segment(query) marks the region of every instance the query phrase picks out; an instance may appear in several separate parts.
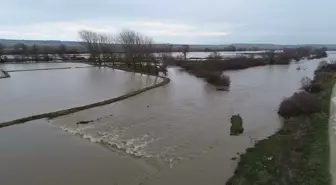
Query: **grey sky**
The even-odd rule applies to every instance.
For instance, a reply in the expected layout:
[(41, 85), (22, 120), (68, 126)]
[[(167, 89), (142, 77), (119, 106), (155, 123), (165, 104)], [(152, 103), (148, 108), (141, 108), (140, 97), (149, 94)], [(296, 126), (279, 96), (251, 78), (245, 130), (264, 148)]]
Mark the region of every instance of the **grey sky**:
[(336, 24), (333, 19), (335, 14), (336, 0), (229, 0), (208, 0), (204, 1), (194, 0), (118, 0), (36, 0), (3, 0), (0, 14), (2, 18), (0, 22), (0, 38), (54, 40), (78, 40), (77, 31), (83, 29), (94, 30), (104, 32), (116, 33), (123, 29), (132, 29), (153, 37), (156, 42), (167, 43), (212, 44), (243, 43), (265, 43), (288, 44), (312, 44), (316, 43), (329, 44), (336, 44)]

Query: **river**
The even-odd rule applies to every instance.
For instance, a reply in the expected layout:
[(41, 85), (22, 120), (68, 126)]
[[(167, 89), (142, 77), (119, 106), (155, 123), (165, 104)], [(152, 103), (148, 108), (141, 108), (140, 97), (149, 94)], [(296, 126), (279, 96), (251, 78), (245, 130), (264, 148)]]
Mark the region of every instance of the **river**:
[[(48, 136), (47, 142), (38, 142), (38, 146), (32, 146), (32, 150), (43, 151), (43, 160), (33, 160), (38, 169), (24, 168), (31, 169), (31, 173), (26, 174), (20, 169), (21, 174), (12, 178), (4, 173), (0, 177), (5, 182), (18, 182), (19, 177), (26, 177), (28, 185), (34, 180), (33, 174), (39, 174), (48, 180), (52, 179), (52, 184), (96, 184), (153, 184), (186, 184), (201, 185), (205, 184), (222, 185), (233, 173), (238, 161), (232, 159), (242, 153), (256, 141), (271, 135), (281, 126), (281, 119), (277, 114), (277, 109), (283, 98), (289, 96), (300, 88), (300, 79), (305, 76), (312, 77), (315, 70), (320, 60), (310, 60), (290, 65), (257, 67), (244, 70), (224, 72), (231, 77), (231, 87), (229, 92), (217, 91), (213, 87), (194, 77), (175, 68), (170, 68), (168, 74), (171, 79), (171, 83), (120, 102), (83, 111), (51, 120), (51, 124), (37, 122), (2, 129), (0, 147), (9, 145), (16, 135), (27, 134), (16, 139), (27, 140), (22, 145), (34, 145), (34, 138), (39, 141)], [(13, 141), (13, 147), (7, 147), (8, 151), (2, 166), (14, 165), (10, 168), (13, 173), (20, 168), (20, 161), (30, 160), (29, 149), (23, 150), (19, 141)], [(243, 117), (245, 132), (239, 136), (230, 136), (230, 117), (234, 114), (239, 114)], [(77, 125), (76, 122), (86, 120), (96, 120), (88, 125)], [(58, 153), (69, 156), (68, 160), (54, 156)], [(329, 52), (329, 59), (335, 59), (336, 55)], [(60, 169), (60, 164), (72, 166)], [(114, 178), (110, 178), (106, 172), (110, 172)], [(53, 160), (49, 165), (43, 162)], [(52, 144), (43, 150), (44, 145)], [(29, 138), (29, 134), (34, 135), (33, 139)], [(93, 83), (89, 79), (85, 83)], [(105, 153), (108, 149), (112, 154)], [(22, 149), (16, 153), (17, 148)], [(299, 65), (301, 70), (296, 70)], [(43, 171), (43, 167), (49, 170)], [(68, 178), (70, 172), (72, 178)]]
[[(167, 85), (121, 102), (80, 112), (53, 120), (51, 124), (59, 126), (64, 130), (83, 137), (91, 141), (103, 144), (112, 150), (119, 153), (139, 157), (157, 171), (157, 174), (142, 182), (146, 184), (205, 184), (210, 181), (214, 184), (222, 184), (233, 174), (236, 164), (231, 158), (236, 157), (248, 147), (252, 146), (254, 142), (273, 134), (281, 126), (281, 120), (277, 114), (277, 108), (282, 100), (299, 89), (301, 78), (305, 76), (313, 77), (314, 72), (320, 60), (302, 61), (298, 64), (275, 66), (265, 66), (252, 68), (245, 70), (225, 72), (230, 76), (232, 83), (230, 91), (226, 92), (215, 91), (213, 87), (194, 77), (175, 68), (170, 68), (168, 74), (172, 81)], [(229, 119), (234, 114), (239, 114), (244, 118), (244, 135), (233, 137), (229, 135), (230, 125)], [(85, 120), (98, 120), (89, 125), (79, 126), (75, 123)], [(298, 65), (302, 70), (297, 71)]]

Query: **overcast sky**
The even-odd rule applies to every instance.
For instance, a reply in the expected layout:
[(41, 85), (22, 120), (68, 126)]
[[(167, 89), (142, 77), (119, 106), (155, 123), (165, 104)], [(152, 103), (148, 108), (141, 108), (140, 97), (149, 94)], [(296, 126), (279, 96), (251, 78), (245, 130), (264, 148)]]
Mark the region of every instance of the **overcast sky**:
[(77, 31), (84, 29), (112, 33), (116, 33), (123, 29), (132, 29), (153, 37), (157, 43), (214, 44), (245, 43), (305, 44), (321, 43), (326, 44), (336, 44), (336, 23), (334, 19), (336, 14), (336, 0), (225, 0), (103, 0), (1, 0), (0, 23), (0, 38), (17, 39), (62, 40), (78, 40)]

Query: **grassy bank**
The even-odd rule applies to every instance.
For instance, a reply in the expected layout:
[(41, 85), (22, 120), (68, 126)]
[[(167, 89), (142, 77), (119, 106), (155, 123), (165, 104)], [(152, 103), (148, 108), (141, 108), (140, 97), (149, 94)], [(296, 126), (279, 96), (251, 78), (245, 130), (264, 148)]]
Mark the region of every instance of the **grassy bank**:
[(264, 140), (259, 141), (253, 148), (247, 149), (246, 153), (242, 155), (234, 176), (225, 184), (230, 185), (249, 185), (253, 184), (264, 185), (280, 184), (307, 185), (327, 185), (331, 182), (329, 170), (329, 143), (328, 128), (329, 114), (330, 98), (335, 81), (334, 74), (330, 72), (316, 72), (316, 79), (325, 89), (316, 95), (322, 104), (322, 112), (310, 115), (304, 115), (284, 120), (283, 127), (277, 133)]

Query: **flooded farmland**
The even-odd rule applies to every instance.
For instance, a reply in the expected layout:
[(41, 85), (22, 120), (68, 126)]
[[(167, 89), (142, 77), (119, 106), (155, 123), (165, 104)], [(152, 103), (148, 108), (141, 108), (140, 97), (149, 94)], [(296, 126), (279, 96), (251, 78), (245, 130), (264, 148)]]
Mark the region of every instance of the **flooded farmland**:
[[(41, 168), (31, 169), (31, 173), (23, 173), (25, 170), (19, 170), (19, 176), (25, 177), (27, 184), (35, 182), (46, 182), (51, 179), (54, 184), (111, 184), (188, 184), (201, 185), (210, 183), (216, 185), (224, 184), (227, 179), (233, 174), (237, 161), (231, 159), (238, 157), (238, 153), (242, 153), (256, 141), (273, 134), (281, 125), (281, 119), (277, 114), (278, 105), (284, 97), (289, 96), (300, 88), (300, 79), (305, 76), (312, 77), (315, 70), (320, 60), (309, 60), (290, 65), (257, 67), (244, 70), (224, 72), (231, 78), (231, 86), (228, 92), (216, 91), (214, 87), (176, 68), (170, 68), (168, 74), (172, 81), (166, 86), (157, 88), (131, 98), (112, 104), (83, 111), (51, 120), (51, 125), (43, 120), (7, 128), (2, 130), (0, 147), (7, 149), (4, 165), (11, 165), (12, 172), (19, 168), (23, 161), (31, 161), (30, 165), (36, 165)], [(37, 94), (45, 99), (40, 100), (42, 105), (40, 111), (49, 108), (55, 110), (54, 103), (61, 108), (65, 105), (72, 106), (77, 103), (68, 103), (77, 98), (79, 103), (93, 102), (116, 96), (134, 88), (138, 88), (156, 82), (147, 83), (146, 77), (134, 76), (129, 73), (117, 72), (131, 77), (110, 77), (106, 79), (105, 72), (110, 75), (110, 69), (86, 68), (81, 69), (57, 70), (57, 74), (50, 74), (56, 71), (47, 71), (39, 76), (37, 72), (26, 72), (42, 82), (47, 79), (52, 79), (58, 88), (57, 92), (62, 89), (61, 94), (51, 93), (57, 101), (42, 104), (50, 100), (50, 96), (42, 97), (52, 91), (44, 91), (36, 87), (43, 93)], [(240, 114), (244, 121), (244, 133), (239, 136), (230, 136), (230, 117), (234, 114)], [(34, 155), (25, 155), (36, 149), (43, 151), (44, 160), (34, 160)], [(10, 184), (20, 184), (17, 179), (2, 173), (0, 177)], [(24, 92), (24, 82), (15, 84), (15, 91)], [(70, 93), (62, 92), (64, 88), (60, 88), (63, 84), (56, 83), (65, 83), (67, 88), (76, 87)], [(49, 139), (44, 142), (40, 141), (37, 146), (27, 147), (19, 147), (33, 145), (33, 139), (38, 140)], [(77, 125), (78, 121), (94, 120), (90, 123), (85, 125)], [(17, 78), (25, 73), (13, 73), (11, 80)], [(33, 176), (38, 173), (44, 177), (39, 181)], [(61, 168), (62, 164), (72, 164), (70, 168)], [(12, 106), (20, 111), (23, 107), (18, 104)], [(110, 172), (114, 178), (109, 178), (106, 172)], [(40, 97), (36, 96), (35, 102), (39, 102)], [(64, 158), (55, 156), (59, 152)], [(335, 58), (334, 54), (329, 54), (331, 59)], [(32, 84), (31, 80), (27, 79), (26, 83)], [(42, 162), (53, 160), (50, 164)], [(16, 96), (24, 98), (22, 93)], [(5, 115), (16, 111), (10, 110)], [(23, 75), (20, 79), (29, 78)], [(6, 96), (14, 96), (7, 92)], [(49, 148), (41, 149), (50, 144)], [(16, 141), (14, 136), (20, 136)], [(70, 94), (68, 99), (63, 97)], [(49, 78), (40, 78), (51, 75)], [(45, 86), (48, 82), (39, 85)], [(73, 78), (78, 80), (65, 80)], [(111, 86), (105, 87), (110, 82)], [(83, 150), (77, 149), (83, 146)], [(49, 170), (40, 170), (45, 168)]]
[[(0, 122), (8, 121), (37, 114), (56, 111), (84, 105), (117, 97), (131, 91), (146, 87), (158, 82), (159, 79), (153, 77), (147, 76), (140, 77), (140, 75), (107, 68), (73, 68), (69, 69), (37, 71), (17, 72), (10, 72), (11, 78), (0, 79), (0, 104), (6, 106), (1, 106), (0, 111)], [(6, 70), (11, 69), (19, 70), (26, 69), (41, 69), (49, 66), (49, 64), (9, 64), (5, 65), (0, 65), (0, 67)], [(88, 65), (80, 64), (63, 64), (52, 64), (48, 67), (82, 67)]]

